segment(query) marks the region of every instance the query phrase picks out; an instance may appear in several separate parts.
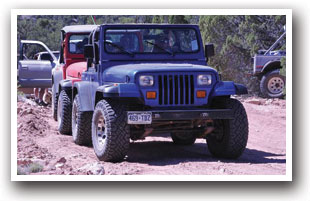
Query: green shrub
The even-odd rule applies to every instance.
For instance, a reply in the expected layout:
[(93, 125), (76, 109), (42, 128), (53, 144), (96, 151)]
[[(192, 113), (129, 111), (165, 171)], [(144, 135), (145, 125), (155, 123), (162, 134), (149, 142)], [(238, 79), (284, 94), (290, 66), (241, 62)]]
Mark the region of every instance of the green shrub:
[(41, 164), (37, 163), (33, 162), (35, 163), (30, 163), (30, 164), (24, 167), (20, 167), (20, 165), (17, 169), (17, 175), (27, 175), (31, 173), (35, 173), (43, 171), (43, 166)]
[(43, 166), (37, 163), (31, 163), (28, 168), (28, 169), (30, 173), (34, 173), (41, 172), (43, 170)]
[(25, 168), (18, 167), (17, 170), (17, 175), (27, 175), (27, 172), (23, 169)]

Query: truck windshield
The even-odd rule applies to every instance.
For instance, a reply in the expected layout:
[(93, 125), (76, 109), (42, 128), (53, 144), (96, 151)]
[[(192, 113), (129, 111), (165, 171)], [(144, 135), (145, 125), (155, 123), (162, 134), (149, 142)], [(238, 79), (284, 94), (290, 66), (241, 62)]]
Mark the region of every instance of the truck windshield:
[(181, 53), (193, 53), (198, 51), (199, 49), (197, 38), (197, 32), (193, 29), (170, 29), (164, 28), (166, 29), (110, 29), (106, 30), (105, 35), (104, 43), (105, 51), (109, 53), (120, 54), (133, 53), (137, 54), (150, 53), (148, 54), (157, 53), (168, 54)]

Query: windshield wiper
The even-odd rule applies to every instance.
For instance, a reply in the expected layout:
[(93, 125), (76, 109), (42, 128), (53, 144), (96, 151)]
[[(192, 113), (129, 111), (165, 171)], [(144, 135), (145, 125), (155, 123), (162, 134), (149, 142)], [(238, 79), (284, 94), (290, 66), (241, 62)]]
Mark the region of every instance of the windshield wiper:
[(103, 41), (106, 43), (114, 47), (115, 47), (120, 50), (124, 53), (125, 53), (133, 57), (134, 55), (135, 54), (131, 52), (124, 49), (123, 47), (116, 44), (112, 42), (108, 41)]
[(174, 54), (175, 53), (171, 51), (167, 49), (166, 49), (155, 43), (145, 40), (145, 42), (154, 46), (161, 50), (166, 51), (164, 52), (168, 53), (173, 56)]

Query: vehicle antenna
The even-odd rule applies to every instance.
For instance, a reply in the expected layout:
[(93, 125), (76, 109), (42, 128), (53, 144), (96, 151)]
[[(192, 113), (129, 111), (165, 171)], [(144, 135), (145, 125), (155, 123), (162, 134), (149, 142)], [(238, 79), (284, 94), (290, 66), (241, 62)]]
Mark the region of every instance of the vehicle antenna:
[(92, 20), (94, 24), (95, 26), (96, 24), (96, 20), (95, 16), (93, 16), (91, 15)]

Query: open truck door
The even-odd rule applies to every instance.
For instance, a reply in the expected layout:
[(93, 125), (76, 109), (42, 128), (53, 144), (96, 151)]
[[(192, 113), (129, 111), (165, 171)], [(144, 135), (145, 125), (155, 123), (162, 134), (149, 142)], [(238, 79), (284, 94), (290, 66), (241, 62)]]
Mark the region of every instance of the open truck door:
[[(21, 40), (19, 55), (18, 62), (18, 82), (21, 87), (25, 88), (29, 87), (33, 87), (42, 88), (40, 87), (48, 88), (52, 86), (52, 68), (56, 65), (57, 59), (51, 50), (43, 43), (39, 41), (25, 40)], [(39, 53), (44, 51), (48, 55), (44, 57), (38, 57)]]

